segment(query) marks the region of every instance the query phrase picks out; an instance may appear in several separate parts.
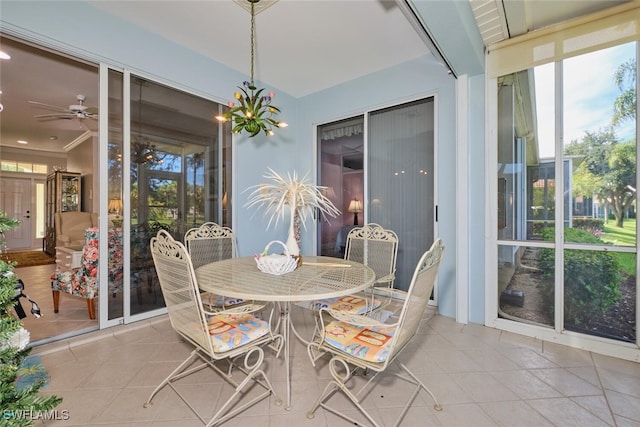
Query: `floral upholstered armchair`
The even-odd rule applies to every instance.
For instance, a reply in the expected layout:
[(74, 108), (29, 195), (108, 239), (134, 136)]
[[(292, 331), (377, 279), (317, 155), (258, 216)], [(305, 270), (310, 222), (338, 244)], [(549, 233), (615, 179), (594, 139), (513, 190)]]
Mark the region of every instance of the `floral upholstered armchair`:
[[(56, 271), (51, 277), (51, 283), (53, 296), (54, 312), (57, 313), (59, 309), (60, 292), (64, 292), (87, 299), (87, 305), (90, 320), (96, 318), (94, 301), (98, 294), (99, 285), (98, 276), (99, 250), (98, 246), (99, 238), (99, 232), (97, 227), (86, 228), (82, 259), (80, 267), (65, 271)], [(109, 293), (114, 295), (122, 291), (123, 283), (122, 236), (121, 230), (111, 230), (108, 237), (109, 257)]]

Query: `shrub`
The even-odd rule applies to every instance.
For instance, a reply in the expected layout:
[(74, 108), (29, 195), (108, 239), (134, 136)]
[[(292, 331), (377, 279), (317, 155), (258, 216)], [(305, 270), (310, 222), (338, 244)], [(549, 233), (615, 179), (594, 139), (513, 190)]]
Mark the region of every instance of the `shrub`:
[(575, 216), (572, 220), (573, 227), (587, 230), (593, 233), (592, 229), (593, 230), (597, 230), (602, 231), (604, 227), (604, 222), (602, 219), (594, 218), (575, 218)]
[[(618, 302), (621, 298), (620, 285), (622, 278), (618, 261), (614, 254), (608, 252), (584, 250), (564, 250), (564, 313), (566, 323), (575, 325), (579, 325), (589, 321), (595, 315), (603, 313)], [(567, 228), (564, 232), (565, 241), (578, 243), (605, 244), (602, 240), (585, 230), (574, 228)], [(553, 276), (555, 259), (554, 249), (545, 248), (541, 250), (540, 266), (547, 276)], [(554, 292), (553, 279), (543, 284), (543, 292), (546, 304), (553, 305), (554, 299)], [(543, 230), (543, 240), (553, 240), (555, 229), (550, 227)]]

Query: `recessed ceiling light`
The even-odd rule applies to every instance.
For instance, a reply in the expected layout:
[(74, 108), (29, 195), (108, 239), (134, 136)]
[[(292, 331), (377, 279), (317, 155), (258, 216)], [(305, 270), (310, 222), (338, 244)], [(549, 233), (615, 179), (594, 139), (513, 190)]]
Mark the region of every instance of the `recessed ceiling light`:
[(5, 52), (0, 50), (0, 59), (11, 59), (11, 56)]
[(54, 135), (53, 135), (49, 137), (49, 139), (54, 141), (58, 139), (58, 137)]
[(28, 141), (22, 140), (18, 140), (17, 143), (22, 144), (28, 144)]

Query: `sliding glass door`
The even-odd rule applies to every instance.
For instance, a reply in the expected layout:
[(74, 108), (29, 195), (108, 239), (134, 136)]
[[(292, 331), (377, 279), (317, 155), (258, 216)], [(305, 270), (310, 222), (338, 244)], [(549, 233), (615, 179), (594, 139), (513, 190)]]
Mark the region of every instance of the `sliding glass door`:
[(229, 126), (218, 124), (213, 118), (221, 106), (216, 103), (139, 76), (110, 70), (109, 87), (108, 198), (109, 214), (109, 289), (100, 295), (108, 295), (108, 322), (122, 320), (126, 323), (161, 313), (164, 305), (149, 247), (150, 239), (161, 230), (165, 230), (178, 240), (182, 240), (186, 230), (208, 221), (231, 227), (231, 134)]
[(318, 250), (322, 255), (342, 257), (347, 233), (355, 226), (372, 222), (395, 231), (399, 237), (399, 247), (397, 263), (395, 286), (401, 289), (407, 289), (418, 260), (434, 241), (436, 233), (435, 226), (435, 142), (434, 97), (370, 112), (365, 116), (359, 116), (318, 126), (319, 173), (318, 182), (328, 188), (328, 196), (343, 213), (342, 217), (319, 223)]
[(368, 220), (395, 231), (399, 239), (395, 287), (407, 290), (416, 265), (420, 257), (433, 243), (435, 235), (435, 185), (434, 98), (427, 98), (421, 100), (376, 111), (369, 113), (369, 139), (367, 160)]

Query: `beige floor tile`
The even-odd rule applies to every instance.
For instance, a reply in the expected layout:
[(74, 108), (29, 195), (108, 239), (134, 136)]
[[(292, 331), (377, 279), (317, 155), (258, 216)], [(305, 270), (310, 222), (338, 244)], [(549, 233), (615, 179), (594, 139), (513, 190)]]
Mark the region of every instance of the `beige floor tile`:
[(614, 415), (620, 416), (640, 423), (640, 398), (612, 391), (606, 390), (605, 394)]
[(492, 402), (480, 403), (479, 405), (495, 422), (497, 426), (504, 427), (551, 427), (554, 425), (546, 419), (526, 402), (519, 400), (505, 402)]
[[(419, 394), (401, 425), (466, 426), (601, 425), (640, 426), (640, 364), (574, 350), (474, 325), (458, 325), (451, 319), (436, 316), (420, 332), (399, 357), (435, 394), (445, 409), (441, 412), (434, 411), (432, 398), (423, 390)], [(69, 409), (71, 417), (69, 422), (49, 421), (44, 425), (67, 426), (109, 425), (145, 427), (202, 425), (189, 408), (167, 387), (158, 393), (151, 408), (141, 407), (156, 385), (190, 353), (191, 345), (181, 342), (165, 317), (83, 335), (36, 347), (33, 354), (40, 354), (51, 378), (45, 393), (61, 395), (64, 399), (59, 409)], [(306, 413), (329, 380), (328, 356), (319, 360), (315, 369), (308, 359), (305, 345), (292, 337), (292, 408), (288, 411), (274, 403), (271, 397), (224, 424), (228, 426), (348, 426), (352, 424), (320, 408), (312, 420), (306, 418)], [(221, 395), (230, 395), (232, 388), (209, 368), (180, 381), (180, 387), (207, 417), (212, 415)], [(410, 392), (409, 387), (385, 374), (380, 385), (365, 393), (364, 406), (372, 410), (373, 416), (388, 426), (401, 410), (400, 406)], [(284, 361), (266, 349), (264, 368), (281, 398), (285, 399)], [(332, 404), (362, 421), (362, 416), (341, 393), (332, 398)], [(295, 321), (302, 322), (301, 333), (312, 333), (312, 324), (304, 313), (295, 313)], [(353, 390), (365, 383), (369, 377), (360, 376), (354, 379)], [(390, 371), (399, 371), (394, 364)]]
[(450, 374), (451, 378), (476, 402), (510, 401), (519, 399), (517, 395), (503, 385), (490, 374), (485, 372), (473, 372), (469, 373)]
[(491, 373), (499, 382), (512, 391), (522, 399), (536, 399), (545, 398), (562, 397), (561, 393), (544, 382), (534, 375), (531, 371), (518, 370), (516, 371), (499, 371)]
[(534, 375), (561, 393), (565, 396), (601, 395), (602, 391), (599, 387), (595, 387), (572, 373), (565, 369), (539, 369), (531, 371)]
[(588, 396), (574, 397), (570, 399), (605, 422), (610, 425), (614, 425), (614, 418), (609, 409), (608, 403), (604, 395), (600, 396)]
[(586, 411), (578, 404), (567, 398), (554, 398), (550, 399), (543, 399), (529, 400), (528, 403), (537, 411), (552, 423), (559, 426), (573, 426), (580, 427), (585, 426), (596, 427), (609, 425), (588, 411)]
[(475, 372), (482, 371), (481, 367), (463, 352), (455, 350), (436, 350), (428, 352), (428, 355), (445, 373)]
[(478, 404), (472, 403), (462, 403), (458, 404), (452, 404), (447, 406), (440, 412), (436, 412), (435, 414), (439, 422), (444, 426), (463, 426), (486, 427), (495, 427), (495, 421), (490, 418), (481, 408)]
[(597, 369), (598, 370), (602, 384), (605, 389), (610, 390), (640, 398), (640, 377), (630, 375), (626, 373), (604, 368)]

